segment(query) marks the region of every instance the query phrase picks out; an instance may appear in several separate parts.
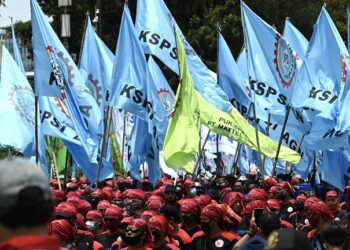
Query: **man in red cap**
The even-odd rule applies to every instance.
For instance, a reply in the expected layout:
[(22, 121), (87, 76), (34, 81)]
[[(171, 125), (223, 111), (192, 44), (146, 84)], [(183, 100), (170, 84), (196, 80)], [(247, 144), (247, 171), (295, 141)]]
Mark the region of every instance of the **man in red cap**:
[(305, 219), (306, 221), (306, 214), (304, 210), (304, 204), (307, 199), (307, 196), (303, 195), (298, 195), (294, 204), (294, 212), (289, 215), (289, 219), (288, 221), (293, 224), (293, 226), (299, 230), (306, 224)]
[(180, 212), (183, 223), (182, 224), (182, 229), (184, 229), (189, 235), (191, 238), (196, 232), (200, 231), (199, 221), (201, 220), (199, 218), (201, 210), (199, 204), (193, 199), (183, 199), (181, 203)]
[(61, 247), (63, 247), (66, 249), (71, 249), (74, 244), (75, 236), (75, 230), (67, 220), (62, 219), (60, 220), (56, 220), (52, 221), (49, 225), (49, 233), (59, 239)]
[(333, 219), (333, 216), (330, 210), (327, 205), (323, 202), (322, 201), (318, 201), (318, 202), (313, 203), (308, 210), (308, 219), (310, 224), (314, 229), (309, 232), (308, 231), (307, 238), (311, 240), (313, 248), (316, 249), (322, 249), (323, 243), (324, 243), (320, 235), (322, 233), (325, 223)]
[(85, 223), (88, 230), (96, 236), (102, 232), (103, 232), (105, 224), (102, 214), (97, 210), (92, 210), (88, 212), (86, 216), (86, 223)]
[[(125, 230), (125, 231), (122, 235), (123, 244), (127, 244), (127, 247), (121, 249), (124, 250), (149, 250), (153, 249), (149, 247), (152, 240), (153, 240), (151, 232), (148, 224), (144, 220), (138, 219), (132, 219), (128, 224), (128, 225)], [(112, 249), (117, 249), (113, 247), (118, 245), (113, 245)]]
[(154, 215), (148, 222), (153, 237), (152, 248), (152, 249), (157, 250), (179, 250), (173, 237), (174, 230), (173, 228), (169, 223), (166, 217), (162, 215)]
[(44, 249), (59, 250), (60, 246), (59, 241), (48, 234), (47, 225), (53, 210), (53, 203), (50, 192), (48, 180), (41, 168), (30, 161), (20, 158), (0, 160), (0, 249), (12, 249), (16, 250), (33, 249)]
[(164, 191), (165, 199), (165, 204), (167, 204), (173, 206), (179, 210), (180, 209), (180, 205), (177, 200), (178, 196), (177, 192), (176, 187), (175, 185), (167, 185)]
[(191, 238), (183, 229), (179, 227), (180, 222), (181, 224), (181, 219), (180, 212), (174, 207), (170, 205), (165, 205), (160, 208), (160, 213), (166, 217), (169, 223), (173, 228), (174, 230), (173, 235), (178, 247), (182, 250), (189, 250), (191, 246), (192, 239)]
[(121, 236), (120, 223), (123, 218), (122, 211), (119, 207), (111, 207), (106, 209), (104, 218), (107, 230), (96, 236), (96, 241), (100, 242), (105, 248), (111, 248), (112, 244)]
[(123, 192), (123, 196), (125, 197), (124, 202), (125, 208), (128, 215), (137, 218), (139, 218), (141, 214), (145, 209), (146, 208), (145, 203), (147, 200), (147, 196), (143, 190), (139, 189), (128, 189)]
[(204, 208), (200, 215), (201, 227), (201, 231), (197, 232), (192, 238), (192, 250), (215, 249), (232, 249), (235, 244), (240, 238), (237, 234), (224, 230), (225, 223), (229, 223), (229, 220), (224, 211), (219, 205), (211, 204)]
[[(76, 217), (77, 212), (75, 207), (70, 203), (66, 202), (61, 202), (55, 209), (54, 217), (56, 220), (60, 219), (64, 219), (68, 221), (72, 226), (74, 228), (76, 228)], [(75, 236), (76, 234), (75, 245), (77, 249), (92, 249), (94, 240), (93, 234), (91, 232), (83, 230), (77, 229), (76, 229)]]
[(348, 216), (346, 211), (340, 208), (339, 201), (338, 197), (339, 199), (338, 193), (332, 190), (333, 191), (328, 191), (326, 194), (326, 203), (334, 217), (334, 220), (339, 221), (340, 221), (342, 225), (347, 226), (348, 224)]

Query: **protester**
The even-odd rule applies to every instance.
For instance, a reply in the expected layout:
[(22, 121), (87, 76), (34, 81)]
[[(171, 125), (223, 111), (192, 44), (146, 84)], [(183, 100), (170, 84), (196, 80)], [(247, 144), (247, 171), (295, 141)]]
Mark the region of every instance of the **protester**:
[(16, 250), (27, 249), (60, 249), (60, 244), (58, 240), (48, 235), (48, 224), (53, 211), (53, 203), (50, 192), (48, 180), (40, 168), (28, 160), (21, 158), (0, 160), (0, 249), (12, 249)]

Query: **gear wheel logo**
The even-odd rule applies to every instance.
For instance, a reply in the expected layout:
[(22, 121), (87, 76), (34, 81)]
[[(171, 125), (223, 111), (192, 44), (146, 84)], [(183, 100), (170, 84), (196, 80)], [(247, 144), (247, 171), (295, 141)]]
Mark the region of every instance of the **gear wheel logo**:
[(20, 115), (25, 118), (27, 122), (33, 124), (34, 126), (35, 120), (35, 116), (34, 112), (35, 108), (35, 99), (34, 94), (31, 88), (27, 86), (14, 86), (13, 88), (12, 86), (9, 95), (9, 102)]
[(172, 96), (169, 91), (169, 90), (161, 88), (158, 90), (158, 94), (161, 101), (165, 110), (167, 116), (169, 116), (172, 110), (172, 105), (173, 107), (174, 100)]
[(278, 73), (284, 88), (289, 88), (292, 82), (293, 78), (295, 74), (296, 64), (295, 54), (293, 50), (283, 37), (279, 34), (276, 34), (276, 40), (274, 54), (275, 55), (274, 62), (276, 66), (276, 69)]
[(102, 92), (102, 88), (98, 80), (93, 78), (93, 75), (89, 73), (87, 82), (86, 84), (92, 95), (96, 101), (99, 106), (102, 104), (102, 99), (103, 97)]

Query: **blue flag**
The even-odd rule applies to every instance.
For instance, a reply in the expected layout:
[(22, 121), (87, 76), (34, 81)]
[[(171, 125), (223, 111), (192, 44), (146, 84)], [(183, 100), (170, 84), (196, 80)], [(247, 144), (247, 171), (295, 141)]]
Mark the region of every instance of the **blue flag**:
[(98, 105), (99, 105), (101, 114), (104, 114), (104, 109), (106, 105), (107, 101), (107, 94), (110, 88), (110, 80), (112, 75), (114, 56), (108, 48), (93, 30), (91, 25), (90, 18), (87, 16), (87, 20), (85, 33), (83, 46), (79, 65), (79, 69), (84, 80), (89, 89), (93, 95)]
[(349, 52), (350, 44), (350, 32), (349, 34), (350, 26), (350, 17), (349, 12), (350, 12), (348, 8), (347, 10), (347, 22), (348, 28), (347, 43), (348, 50)]
[(308, 41), (304, 36), (291, 22), (287, 16), (285, 23), (283, 35), (284, 37), (295, 51), (297, 55), (296, 61), (304, 61), (304, 56), (305, 56), (308, 45)]
[(1, 48), (1, 52), (0, 93), (0, 129), (1, 133), (0, 140), (0, 147), (11, 146), (23, 153), (25, 157), (30, 158), (34, 153), (34, 129), (35, 117), (34, 113), (35, 103), (34, 94), (32, 89), (25, 76), (12, 57), (4, 45), (0, 41)]
[(321, 174), (321, 179), (341, 190), (344, 190), (344, 187), (350, 185), (350, 149), (347, 145), (346, 147), (340, 150), (336, 151), (323, 151), (323, 158), (322, 165), (318, 167)]
[(174, 33), (174, 27), (181, 38), (185, 48), (188, 66), (194, 81), (195, 87), (202, 95), (205, 99), (220, 110), (230, 113), (232, 109), (232, 105), (230, 104), (227, 96), (217, 84), (210, 71), (201, 60), (197, 54), (186, 40), (163, 0), (154, 0), (150, 1), (144, 0), (138, 0), (137, 5), (137, 12), (135, 24), (135, 28), (145, 53), (155, 55), (166, 65), (173, 71), (178, 74), (179, 72), (177, 58), (176, 43)]
[(14, 58), (17, 64), (21, 70), (24, 74), (24, 76), (26, 72), (24, 68), (20, 53), (16, 39), (14, 27), (13, 23), (13, 19), (14, 18), (10, 17), (11, 21), (12, 40), (13, 48)]
[(321, 112), (330, 114), (330, 110), (338, 98), (343, 92), (346, 79), (346, 73), (348, 70), (348, 62), (349, 54), (341, 37), (335, 25), (324, 7), (323, 7), (317, 21), (303, 64), (300, 70), (292, 90), (293, 93), (291, 101), (293, 107), (306, 107), (314, 110), (314, 114)]
[(230, 101), (239, 112), (245, 117), (248, 115), (248, 111), (253, 97), (247, 79), (248, 75), (244, 76), (241, 72), (236, 63), (226, 42), (219, 31), (218, 38), (218, 76), (218, 84), (224, 91), (227, 95)]
[[(276, 107), (284, 109), (281, 105), (289, 104), (290, 88), (293, 84), (297, 72), (296, 53), (285, 38), (280, 34), (271, 26), (254, 13), (249, 7), (242, 2), (241, 4), (242, 12), (242, 21), (248, 55), (248, 70), (252, 89), (254, 90), (257, 96), (266, 94), (266, 98), (257, 104), (259, 105), (263, 105), (264, 108), (270, 109), (273, 104), (280, 104)], [(278, 100), (279, 98), (283, 100)]]
[(169, 85), (165, 77), (157, 64), (154, 60), (152, 56), (150, 56), (148, 60), (148, 68), (155, 85), (158, 92), (159, 97), (163, 106), (165, 113), (166, 116), (169, 117), (172, 111), (173, 106), (175, 99), (175, 95), (173, 91)]
[(86, 85), (76, 65), (54, 32), (48, 21), (45, 17), (36, 0), (31, 0), (31, 7), (33, 35), (33, 42), (36, 91), (37, 96), (53, 96), (63, 98), (67, 107), (69, 113), (72, 117), (72, 122), (75, 130), (78, 134), (81, 142), (91, 162), (96, 161), (99, 128), (101, 121), (101, 114), (96, 102)]

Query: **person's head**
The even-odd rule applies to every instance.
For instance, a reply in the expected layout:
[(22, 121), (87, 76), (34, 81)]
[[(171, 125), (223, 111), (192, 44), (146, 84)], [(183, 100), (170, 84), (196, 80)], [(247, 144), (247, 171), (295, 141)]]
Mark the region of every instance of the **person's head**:
[(153, 239), (150, 230), (149, 226), (147, 222), (141, 219), (130, 219), (130, 221), (128, 221), (124, 231), (121, 237), (124, 242), (130, 246), (144, 246), (146, 245)]
[(180, 224), (182, 220), (181, 221), (181, 216), (179, 211), (174, 206), (168, 205), (164, 205), (160, 208), (159, 212), (166, 217), (168, 221), (174, 228), (174, 229), (178, 227), (178, 224)]
[(265, 202), (264, 202), (260, 200), (255, 200), (257, 201), (253, 201), (247, 204), (244, 209), (244, 218), (245, 222), (249, 225), (253, 214), (254, 209), (262, 209), (264, 214), (265, 213), (268, 212), (268, 208)]
[(62, 247), (66, 247), (70, 245), (74, 242), (75, 238), (75, 230), (67, 220), (62, 219), (60, 220), (56, 220), (52, 221), (49, 225), (49, 233), (59, 239)]
[(348, 201), (350, 201), (350, 186), (346, 186), (344, 189), (343, 195), (344, 194), (346, 196)]
[(104, 216), (106, 209), (110, 207), (111, 205), (111, 203), (107, 200), (103, 200), (99, 201), (99, 202), (97, 206), (97, 210), (101, 212), (99, 213), (103, 214), (101, 215)]
[(112, 231), (118, 230), (119, 228), (120, 223), (123, 218), (122, 210), (118, 207), (111, 207), (106, 209), (105, 214), (104, 221), (105, 219), (106, 228)]
[(89, 231), (95, 233), (97, 233), (104, 228), (104, 222), (102, 214), (97, 210), (92, 210), (88, 212), (86, 216), (86, 226)]
[(30, 161), (22, 158), (15, 158), (10, 160), (8, 159), (0, 161), (0, 241), (17, 235), (17, 229), (21, 229), (22, 233), (27, 228), (30, 235), (31, 228), (37, 227), (41, 227), (46, 229), (46, 225), (49, 221), (51, 215), (53, 211), (53, 202), (51, 198), (48, 179), (47, 178), (40, 168)]
[(233, 189), (235, 192), (239, 192), (244, 193), (244, 187), (242, 181), (236, 180), (238, 181), (235, 181), (233, 188)]
[(181, 204), (180, 211), (182, 220), (184, 225), (191, 225), (195, 224), (199, 222), (199, 217), (201, 210), (201, 209), (198, 203), (193, 199), (184, 199)]
[(176, 186), (172, 185), (167, 185), (164, 191), (165, 199), (167, 202), (171, 203), (175, 203), (177, 199), (177, 197)]
[(153, 238), (154, 238), (153, 247), (157, 247), (160, 244), (164, 242), (166, 237), (169, 236), (169, 237), (173, 236), (174, 229), (173, 228), (169, 223), (166, 217), (162, 215), (154, 215), (148, 222), (148, 224), (150, 228)]
[(328, 191), (326, 194), (326, 203), (330, 210), (333, 211), (337, 209), (338, 207), (338, 194), (337, 192), (332, 190), (333, 191)]
[(321, 233), (321, 235), (325, 242), (328, 250), (332, 247), (338, 247), (341, 249), (343, 248), (346, 242), (348, 242), (349, 238), (346, 230), (343, 224), (342, 225), (340, 221), (335, 221), (331, 220), (333, 221), (328, 221), (324, 226), (323, 230)]
[(147, 200), (147, 196), (143, 190), (139, 189), (128, 189), (123, 192), (125, 208), (129, 216), (138, 216), (141, 214), (145, 207), (145, 203)]
[(266, 201), (268, 199), (267, 194), (265, 190), (260, 188), (254, 188), (248, 193), (246, 201), (249, 202), (257, 200)]
[(201, 230), (206, 234), (210, 234), (213, 230), (214, 231), (220, 230), (220, 225), (222, 222), (225, 216), (224, 212), (220, 206), (212, 204), (207, 206), (202, 210), (200, 217)]
[(281, 228), (281, 224), (279, 216), (274, 213), (270, 212), (262, 214), (258, 219), (255, 220), (256, 225), (258, 226), (261, 237), (265, 238), (266, 239), (273, 231)]
[(279, 200), (275, 199), (268, 199), (267, 202), (266, 201), (268, 207), (271, 212), (277, 214), (277, 216), (280, 212), (281, 207), (280, 206)]
[(313, 203), (310, 207), (307, 212), (307, 218), (311, 226), (315, 228), (316, 227), (318, 227), (322, 232), (323, 228), (323, 225), (327, 222), (333, 218), (333, 217), (330, 210), (327, 205), (323, 202), (322, 201), (318, 201), (318, 202)]
[(294, 229), (280, 229), (272, 232), (267, 239), (264, 250), (265, 249), (272, 250), (291, 250), (298, 249), (307, 250), (311, 250), (313, 249), (307, 237), (301, 232)]
[(240, 215), (244, 207), (244, 197), (242, 193), (236, 192), (228, 192), (224, 197), (223, 199), (223, 203), (226, 204), (231, 207), (234, 212)]
[(74, 228), (76, 223), (76, 218), (77, 210), (73, 205), (73, 204), (66, 202), (60, 202), (56, 208), (55, 207), (54, 218), (55, 220), (64, 219), (68, 221)]

